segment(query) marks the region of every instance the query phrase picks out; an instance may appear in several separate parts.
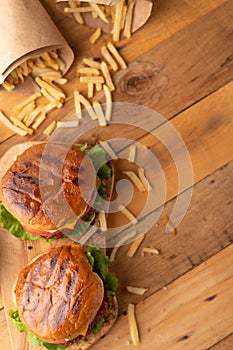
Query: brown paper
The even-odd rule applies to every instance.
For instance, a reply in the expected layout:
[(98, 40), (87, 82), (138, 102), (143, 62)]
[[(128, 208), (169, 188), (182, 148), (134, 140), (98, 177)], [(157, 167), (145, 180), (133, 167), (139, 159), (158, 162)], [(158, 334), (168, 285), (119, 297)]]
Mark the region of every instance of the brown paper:
[(10, 1), (0, 1), (0, 21), (1, 25), (0, 34), (0, 43), (1, 47), (0, 62), (0, 84), (4, 81), (8, 74), (23, 62), (28, 59), (39, 55), (47, 51), (59, 49), (61, 58), (66, 62), (66, 67), (64, 73), (70, 68), (74, 58), (73, 52), (41, 4), (39, 0), (12, 0)]
[[(134, 14), (133, 18), (132, 27), (132, 32), (134, 32), (140, 28), (146, 23), (149, 18), (151, 14), (153, 5), (153, 1), (151, 0), (135, 0)], [(94, 19), (90, 13), (82, 13), (82, 17), (84, 18), (85, 24), (94, 28), (96, 28), (100, 27), (104, 32), (109, 33), (111, 32), (112, 28), (112, 24), (107, 24), (98, 18)], [(82, 2), (89, 2), (108, 5), (114, 5), (120, 1), (122, 0), (79, 0)], [(58, 4), (60, 4), (63, 8), (67, 6), (67, 0), (56, 0)]]

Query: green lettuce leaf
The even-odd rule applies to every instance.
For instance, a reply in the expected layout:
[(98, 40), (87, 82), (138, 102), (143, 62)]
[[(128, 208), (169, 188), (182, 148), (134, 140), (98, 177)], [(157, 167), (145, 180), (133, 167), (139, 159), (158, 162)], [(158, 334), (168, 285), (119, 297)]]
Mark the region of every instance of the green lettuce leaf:
[(16, 311), (10, 310), (9, 312), (9, 316), (12, 318), (14, 326), (19, 332), (22, 332), (27, 330), (26, 326), (24, 325), (20, 319), (18, 311)]
[(97, 172), (98, 177), (102, 180), (108, 179), (111, 178), (111, 169), (107, 164), (107, 159), (105, 150), (98, 145), (97, 145), (91, 149), (88, 153), (88, 157), (92, 160), (94, 166)]
[(103, 316), (94, 326), (91, 331), (92, 334), (95, 335), (99, 332), (105, 322), (105, 318)]
[(114, 292), (117, 289), (118, 285), (118, 280), (115, 273), (109, 272), (108, 267), (111, 263), (110, 259), (106, 256), (102, 255), (101, 251), (99, 248), (91, 246), (87, 248), (86, 255), (89, 262), (92, 266), (93, 267), (93, 271), (97, 273), (102, 279), (106, 290)]
[(95, 211), (88, 216), (87, 220), (79, 225), (66, 236), (80, 236), (84, 234), (89, 230), (90, 226), (90, 224), (93, 220), (95, 216)]
[(40, 339), (31, 333), (23, 323), (20, 318), (19, 315), (18, 311), (16, 311), (10, 310), (9, 315), (12, 319), (15, 327), (19, 332), (23, 332), (23, 331), (27, 332), (27, 339), (29, 343), (36, 347), (43, 346), (46, 348), (50, 350), (63, 350), (67, 348), (68, 346), (69, 345), (54, 344), (48, 343)]
[(86, 142), (85, 144), (79, 147), (79, 150), (85, 153), (87, 149), (88, 146)]
[(8, 230), (11, 234), (18, 238), (22, 238), (20, 239), (25, 240), (31, 239), (29, 240), (35, 240), (39, 238), (39, 236), (33, 235), (27, 232), (26, 231), (21, 225), (19, 221), (12, 215), (9, 213), (2, 203), (0, 203), (0, 224), (3, 228)]

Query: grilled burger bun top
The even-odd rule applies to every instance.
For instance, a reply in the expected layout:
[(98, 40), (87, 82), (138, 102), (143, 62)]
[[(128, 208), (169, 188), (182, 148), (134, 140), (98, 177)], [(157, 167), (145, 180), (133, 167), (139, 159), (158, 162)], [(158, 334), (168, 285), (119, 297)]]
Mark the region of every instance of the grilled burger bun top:
[[(56, 230), (68, 223), (84, 216), (90, 208), (90, 204), (95, 199), (96, 187), (96, 179), (94, 167), (90, 159), (82, 152), (78, 148), (72, 147), (68, 147), (64, 144), (52, 143), (48, 144), (49, 150), (45, 149), (46, 143), (42, 143), (34, 145), (23, 152), (16, 160), (3, 177), (1, 181), (0, 192), (0, 197), (4, 206), (27, 230), (39, 230), (43, 231)], [(43, 164), (42, 174), (41, 172), (41, 164)], [(80, 190), (80, 183), (82, 187)]]
[(61, 340), (74, 338), (78, 335), (86, 330), (88, 326), (93, 320), (102, 303), (104, 295), (104, 289), (102, 280), (92, 269), (82, 249), (79, 245), (68, 245), (55, 248), (49, 252), (41, 255), (21, 271), (17, 279), (14, 289), (16, 303), (19, 313), (21, 319), (29, 331), (41, 339), (52, 343)]

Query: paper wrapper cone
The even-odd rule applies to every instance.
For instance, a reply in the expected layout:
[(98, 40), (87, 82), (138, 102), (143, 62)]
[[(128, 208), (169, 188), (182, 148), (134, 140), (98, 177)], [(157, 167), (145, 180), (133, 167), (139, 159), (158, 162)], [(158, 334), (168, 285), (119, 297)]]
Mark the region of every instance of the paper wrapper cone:
[(12, 0), (10, 1), (0, 1), (0, 21), (1, 25), (0, 34), (0, 45), (1, 49), (0, 60), (0, 83), (2, 83), (12, 70), (28, 59), (34, 57), (51, 50), (59, 49), (60, 55), (66, 64), (66, 68), (63, 74), (70, 68), (74, 58), (73, 52), (49, 16), (44, 8), (38, 0)]
[[(132, 32), (134, 32), (140, 28), (146, 23), (150, 16), (152, 11), (153, 5), (153, 1), (151, 0), (135, 0), (134, 14), (133, 18), (132, 27)], [(84, 18), (85, 24), (94, 28), (96, 28), (100, 27), (104, 32), (109, 33), (111, 32), (112, 28), (112, 24), (107, 24), (99, 19), (94, 19), (90, 13), (82, 13), (82, 17)], [(107, 5), (114, 5), (121, 1), (122, 0), (90, 0), (92, 1), (85, 0), (81, 0), (81, 2), (88, 2)], [(66, 0), (57, 0), (57, 3), (63, 8), (67, 6), (68, 1)]]

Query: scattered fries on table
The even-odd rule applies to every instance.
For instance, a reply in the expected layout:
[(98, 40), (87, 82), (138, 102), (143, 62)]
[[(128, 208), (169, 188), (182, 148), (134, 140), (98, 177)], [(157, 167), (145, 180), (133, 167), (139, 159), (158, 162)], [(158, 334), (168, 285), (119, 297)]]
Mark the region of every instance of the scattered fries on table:
[[(123, 0), (114, 5), (108, 5), (98, 4), (87, 2), (82, 2), (73, 0), (68, 2), (69, 7), (64, 7), (64, 12), (68, 13), (72, 13), (76, 21), (80, 24), (85, 24), (85, 21), (82, 15), (86, 13), (91, 13), (93, 18), (97, 18), (107, 24), (111, 24), (113, 28), (111, 33), (114, 41), (119, 41), (123, 37), (130, 38), (132, 34), (132, 26), (135, 3), (135, 0)], [(94, 44), (101, 34), (100, 28), (98, 28), (90, 38), (90, 43)]]
[[(120, 69), (126, 69), (127, 67), (126, 63), (113, 44), (109, 42), (108, 44), (100, 49), (104, 60), (99, 61), (95, 61), (94, 58), (83, 58), (83, 65), (78, 65), (77, 73), (79, 76), (79, 82), (86, 85), (87, 91), (87, 100), (79, 91), (75, 91), (74, 96), (75, 110), (79, 118), (81, 118), (81, 104), (85, 107), (93, 120), (98, 119), (100, 126), (106, 126), (111, 119), (112, 111), (112, 93), (115, 89), (115, 85), (110, 74)], [(103, 90), (104, 94), (105, 102), (105, 112), (103, 112), (102, 108), (97, 100), (95, 98), (95, 93)], [(90, 99), (95, 99), (92, 103)], [(92, 112), (92, 107), (94, 108), (94, 112)], [(93, 113), (97, 115), (95, 117)]]

